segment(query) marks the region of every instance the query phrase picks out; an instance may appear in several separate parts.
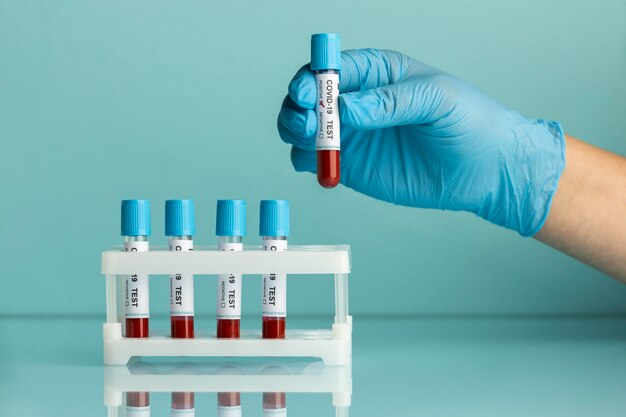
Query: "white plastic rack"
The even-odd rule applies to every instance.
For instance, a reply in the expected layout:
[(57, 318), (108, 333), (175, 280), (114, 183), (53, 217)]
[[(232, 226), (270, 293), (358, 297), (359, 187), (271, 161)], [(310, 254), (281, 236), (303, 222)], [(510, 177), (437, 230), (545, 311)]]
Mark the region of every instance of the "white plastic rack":
[[(350, 248), (346, 245), (334, 246), (291, 246), (285, 251), (267, 252), (258, 247), (246, 247), (242, 252), (220, 251), (215, 248), (199, 247), (193, 251), (173, 252), (161, 247), (147, 252), (126, 252), (116, 248), (102, 253), (102, 274), (106, 276), (106, 291), (107, 321), (103, 327), (104, 349), (104, 363), (108, 365), (125, 365), (133, 357), (141, 356), (230, 357), (319, 357), (328, 365), (348, 365), (351, 360), (352, 319), (348, 312), (348, 276), (350, 272)], [(150, 337), (143, 339), (124, 338), (123, 334), (124, 320), (122, 297), (124, 275), (137, 273), (151, 274), (154, 279), (177, 273), (205, 275), (236, 273), (244, 274), (244, 281), (249, 278), (245, 274), (285, 273), (294, 278), (298, 275), (333, 275), (335, 290), (335, 315), (332, 329), (310, 330), (287, 330), (285, 339), (262, 339), (260, 333), (242, 331), (241, 339), (219, 339), (212, 335), (190, 339), (174, 339), (151, 332)]]
[(351, 366), (326, 366), (321, 361), (307, 362), (271, 363), (183, 363), (147, 363), (140, 360), (132, 360), (127, 367), (109, 366), (104, 367), (104, 404), (108, 409), (108, 417), (122, 416), (120, 408), (124, 406), (124, 392), (193, 392), (197, 393), (228, 392), (254, 393), (271, 392), (300, 393), (327, 393), (332, 395), (332, 404), (335, 408), (336, 416), (347, 416), (351, 404), (352, 386)]

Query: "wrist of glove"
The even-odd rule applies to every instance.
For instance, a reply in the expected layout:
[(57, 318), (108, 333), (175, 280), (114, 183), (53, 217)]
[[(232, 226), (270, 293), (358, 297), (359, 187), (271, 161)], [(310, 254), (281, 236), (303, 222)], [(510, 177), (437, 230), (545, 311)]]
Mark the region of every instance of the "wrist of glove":
[(526, 120), (510, 126), (511, 134), (508, 143), (501, 147), (498, 171), (498, 184), (493, 189), (493, 193), (486, 195), (481, 205), (472, 211), (477, 215), (492, 223), (517, 231), (521, 236), (532, 236), (539, 231), (547, 219), (554, 194), (565, 165), (565, 143), (564, 134), (560, 124), (551, 121), (537, 120)]

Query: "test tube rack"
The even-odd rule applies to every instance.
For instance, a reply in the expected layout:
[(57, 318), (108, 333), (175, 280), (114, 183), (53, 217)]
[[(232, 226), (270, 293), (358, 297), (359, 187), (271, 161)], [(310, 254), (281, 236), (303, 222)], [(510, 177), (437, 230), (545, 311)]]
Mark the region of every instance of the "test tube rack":
[[(213, 247), (200, 247), (192, 251), (172, 252), (163, 247), (147, 252), (128, 252), (115, 248), (102, 253), (102, 273), (106, 278), (106, 310), (107, 321), (103, 326), (104, 352), (104, 363), (108, 365), (126, 365), (132, 357), (312, 357), (321, 358), (328, 365), (348, 365), (351, 361), (352, 319), (348, 312), (348, 278), (350, 271), (350, 247), (346, 245), (332, 246), (291, 246), (285, 251), (267, 252), (258, 247), (247, 247), (242, 251), (220, 251)], [(332, 329), (306, 330), (287, 330), (285, 339), (262, 339), (259, 331), (242, 331), (241, 339), (217, 339), (214, 334), (190, 339), (174, 339), (152, 331), (150, 337), (141, 339), (124, 338), (123, 280), (125, 275), (138, 273), (150, 274), (151, 279), (161, 279), (175, 273), (201, 275), (241, 273), (244, 280), (253, 278), (248, 274), (285, 273), (296, 280), (298, 275), (334, 275), (335, 303), (335, 314)]]
[(321, 361), (307, 362), (271, 363), (182, 363), (162, 363), (152, 364), (137, 360), (132, 360), (127, 367), (111, 366), (104, 366), (104, 403), (109, 411), (108, 416), (118, 416), (119, 407), (124, 406), (124, 392), (188, 392), (203, 393), (232, 392), (253, 393), (274, 392), (297, 393), (327, 393), (332, 395), (332, 404), (335, 408), (337, 416), (347, 415), (347, 411), (351, 404), (352, 388), (351, 366), (326, 366)]

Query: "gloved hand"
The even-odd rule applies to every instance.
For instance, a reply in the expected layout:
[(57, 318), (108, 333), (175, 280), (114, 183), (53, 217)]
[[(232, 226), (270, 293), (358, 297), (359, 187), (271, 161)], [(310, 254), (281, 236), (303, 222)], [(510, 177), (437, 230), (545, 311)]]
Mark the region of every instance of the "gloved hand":
[[(471, 212), (491, 222), (517, 231), (523, 236), (532, 236), (541, 228), (548, 214), (550, 203), (565, 163), (565, 145), (563, 131), (558, 123), (527, 119), (518, 113), (507, 109), (495, 100), (461, 80), (395, 51), (366, 49), (343, 51), (340, 78), (341, 164), (341, 183), (361, 193), (399, 205)], [(279, 134), (285, 142), (293, 145), (291, 156), (296, 171), (316, 172), (315, 138), (317, 119), (314, 111), (316, 96), (314, 76), (307, 65), (300, 69), (291, 82), (278, 118)]]

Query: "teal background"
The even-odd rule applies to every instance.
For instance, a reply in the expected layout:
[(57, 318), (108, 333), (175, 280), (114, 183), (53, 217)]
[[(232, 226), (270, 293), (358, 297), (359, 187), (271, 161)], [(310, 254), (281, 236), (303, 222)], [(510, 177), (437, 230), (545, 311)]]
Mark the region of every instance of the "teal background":
[[(250, 206), (248, 243), (257, 243), (258, 200), (268, 198), (287, 198), (292, 204), (292, 244), (349, 243), (354, 249), (350, 291), (353, 315), (612, 314), (626, 312), (626, 287), (531, 239), (524, 239), (467, 214), (408, 209), (374, 201), (343, 187), (328, 191), (320, 188), (312, 175), (294, 173), (289, 160), (289, 147), (280, 141), (274, 123), (290, 77), (308, 60), (310, 34), (322, 31), (341, 33), (344, 48), (380, 47), (399, 50), (467, 80), (523, 114), (560, 121), (567, 132), (615, 152), (626, 154), (626, 2), (622, 0), (592, 1), (415, 1), (305, 2), (109, 1), (105, 2), (0, 0), (0, 191), (0, 259), (5, 283), (0, 296), (0, 313), (4, 316), (104, 315), (104, 281), (99, 274), (101, 250), (119, 243), (119, 200), (126, 198), (147, 198), (153, 201), (153, 245), (163, 245), (163, 200), (170, 198), (196, 199), (198, 244), (214, 243), (215, 201), (220, 198), (244, 198)], [(332, 309), (330, 279), (319, 287), (312, 281), (291, 279), (289, 313), (311, 314)], [(206, 314), (213, 312), (214, 280), (199, 278), (195, 305)], [(245, 286), (246, 313), (258, 312), (258, 282)], [(153, 311), (166, 311), (155, 295), (166, 297), (165, 279), (151, 287)]]

